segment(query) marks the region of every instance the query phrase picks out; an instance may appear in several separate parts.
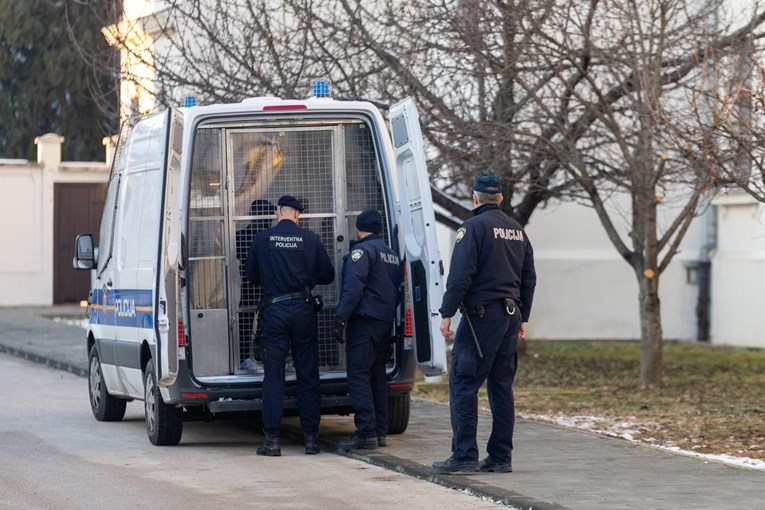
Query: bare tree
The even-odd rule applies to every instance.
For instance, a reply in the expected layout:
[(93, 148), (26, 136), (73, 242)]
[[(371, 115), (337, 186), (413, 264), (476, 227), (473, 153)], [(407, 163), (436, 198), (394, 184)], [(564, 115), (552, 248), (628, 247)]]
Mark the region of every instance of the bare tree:
[[(708, 143), (709, 123), (699, 108), (698, 98), (705, 97), (706, 63), (745, 39), (765, 20), (765, 13), (758, 14), (749, 25), (732, 34), (728, 29), (710, 26), (710, 20), (722, 7), (714, 2), (702, 3), (679, 0), (648, 0), (640, 2), (615, 2), (592, 0), (540, 17), (532, 32), (546, 34), (546, 43), (536, 46), (540, 67), (546, 70), (535, 81), (524, 82), (524, 89), (550, 117), (556, 117), (556, 130), (547, 142), (550, 150), (587, 196), (613, 245), (633, 269), (638, 282), (642, 346), (641, 381), (645, 387), (661, 385), (663, 373), (661, 315), (658, 291), (660, 275), (666, 270), (695, 215), (699, 212), (714, 183), (715, 173), (709, 159), (715, 148)], [(565, 101), (565, 116), (552, 106)], [(628, 199), (622, 208), (620, 198)]]
[[(154, 95), (160, 103), (176, 103), (183, 91), (191, 91), (205, 102), (228, 102), (259, 95), (290, 97), (307, 96), (311, 78), (330, 77), (336, 98), (369, 100), (384, 110), (395, 100), (410, 94), (416, 98), (422, 119), (423, 131), (429, 145), (429, 168), (438, 189), (433, 198), (456, 218), (468, 218), (471, 177), (477, 173), (494, 173), (501, 176), (506, 192), (505, 210), (526, 224), (536, 206), (571, 189), (572, 181), (561, 171), (558, 163), (545, 155), (547, 149), (534, 130), (540, 121), (549, 132), (553, 126), (536, 112), (529, 112), (528, 97), (517, 97), (522, 90), (515, 82), (517, 73), (534, 73), (535, 69), (520, 66), (529, 39), (516, 27), (535, 8), (551, 3), (547, 0), (524, 3), (465, 0), (384, 3), (352, 0), (289, 0), (279, 3), (268, 0), (241, 0), (233, 3), (216, 0), (166, 1), (167, 9), (142, 19), (112, 25), (106, 32), (112, 43), (128, 51), (134, 65), (155, 69)], [(137, 42), (136, 34), (146, 35), (156, 49), (148, 54)]]

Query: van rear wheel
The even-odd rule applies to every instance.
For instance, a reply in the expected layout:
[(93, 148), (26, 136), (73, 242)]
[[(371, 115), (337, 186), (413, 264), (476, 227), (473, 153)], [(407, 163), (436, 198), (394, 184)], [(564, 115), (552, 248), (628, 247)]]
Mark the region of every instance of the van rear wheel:
[(127, 401), (111, 395), (107, 390), (102, 371), (99, 354), (95, 344), (90, 348), (89, 358), (88, 373), (90, 402), (93, 415), (99, 421), (120, 421), (124, 417)]
[(145, 386), (144, 400), (145, 408), (145, 417), (148, 436), (152, 444), (159, 446), (170, 446), (177, 445), (180, 441), (183, 429), (183, 409), (178, 407), (166, 404), (163, 400), (156, 382), (156, 374), (151, 358), (146, 365), (144, 376)]
[(410, 392), (388, 396), (388, 434), (402, 434), (407, 428), (410, 416), (411, 396)]

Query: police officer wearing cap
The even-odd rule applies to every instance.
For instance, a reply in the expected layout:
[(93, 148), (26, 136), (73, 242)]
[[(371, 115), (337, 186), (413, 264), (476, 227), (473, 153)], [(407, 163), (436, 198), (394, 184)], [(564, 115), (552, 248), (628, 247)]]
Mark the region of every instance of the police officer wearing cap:
[[(339, 442), (340, 449), (372, 449), (386, 445), (388, 418), (388, 391), (386, 375), (386, 363), (389, 357), (389, 350), (400, 293), (402, 274), (399, 258), (382, 239), (383, 219), (377, 210), (365, 210), (357, 218), (358, 241), (351, 242), (351, 252), (344, 257), (341, 292), (332, 332), (339, 343), (346, 341), (347, 376), (350, 395), (355, 410), (354, 419), (356, 430), (349, 439)], [(342, 335), (347, 323), (346, 338)]]
[[(503, 199), (500, 180), (494, 175), (478, 175), (473, 190), (474, 216), (466, 221), (457, 232), (446, 289), (440, 310), (442, 317), (440, 332), (447, 338), (452, 337), (451, 320), (459, 308), (463, 314), (453, 345), (450, 372), (450, 407), (453, 436), (451, 456), (447, 460), (432, 463), (436, 473), (470, 472), (512, 472), (511, 461), (515, 415), (512, 386), (517, 368), (517, 343), (525, 338), (526, 323), (529, 319), (536, 281), (532, 247), (521, 225), (504, 213), (499, 206)], [(488, 456), (479, 462), (476, 436), (477, 422), (477, 392), (486, 380), (492, 417), (492, 431), (487, 444)]]
[(264, 347), (263, 416), (265, 442), (257, 451), (258, 455), (277, 456), (281, 454), (279, 443), (279, 429), (283, 412), (285, 361), (290, 348), (295, 364), (300, 421), (305, 437), (305, 454), (319, 454), (318, 436), (321, 397), (318, 364), (318, 344), (316, 311), (310, 292), (316, 284), (330, 284), (334, 279), (334, 270), (324, 246), (314, 233), (296, 225), (304, 207), (296, 198), (287, 195), (278, 199), (276, 210), (277, 225), (256, 234), (248, 253), (246, 271), (251, 284), (263, 286), (264, 308), (261, 321)]

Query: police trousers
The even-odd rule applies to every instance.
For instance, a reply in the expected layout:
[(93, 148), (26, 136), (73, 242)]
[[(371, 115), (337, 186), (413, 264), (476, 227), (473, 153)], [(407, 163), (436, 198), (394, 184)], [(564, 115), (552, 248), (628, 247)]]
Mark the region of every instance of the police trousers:
[[(513, 433), (515, 417), (514, 398), (512, 387), (517, 367), (517, 353), (518, 333), (521, 321), (520, 314), (508, 315), (504, 306), (490, 306), (485, 309), (485, 316), (469, 315), (462, 318), (457, 330), (453, 348), (449, 378), (450, 388), (450, 412), (453, 435), (452, 442), (452, 456), (459, 461), (478, 461), (477, 438), (477, 394), (483, 383), (487, 382), (489, 402), (492, 414), (492, 430), (487, 446), (487, 452), (497, 462), (510, 462), (513, 448)], [(467, 319), (471, 321), (482, 350), (483, 358), (479, 356)]]
[(282, 419), (283, 409), (286, 358), (291, 349), (296, 373), (298, 402), (301, 425), (304, 433), (318, 433), (321, 411), (321, 400), (318, 361), (318, 344), (316, 312), (313, 305), (302, 299), (293, 299), (272, 304), (265, 308), (261, 321), (263, 334), (264, 354), (263, 405), (263, 428), (270, 433), (277, 433)]
[(371, 318), (353, 318), (347, 323), (346, 336), (346, 351), (347, 375), (350, 396), (355, 410), (354, 419), (357, 435), (369, 438), (387, 435), (388, 419), (388, 392), (386, 372), (387, 353), (393, 324)]

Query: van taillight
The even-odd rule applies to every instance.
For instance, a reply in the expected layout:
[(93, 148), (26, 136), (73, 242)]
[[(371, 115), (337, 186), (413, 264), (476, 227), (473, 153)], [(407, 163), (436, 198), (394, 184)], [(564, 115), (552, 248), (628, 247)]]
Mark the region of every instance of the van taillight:
[[(177, 273), (176, 292), (176, 309), (177, 317), (183, 317), (182, 313), (183, 313), (181, 304), (182, 302), (183, 279), (179, 270)], [(179, 318), (177, 321), (177, 336), (178, 340), (177, 342), (179, 347), (185, 346), (185, 331), (183, 319)]]
[(413, 327), (412, 312), (409, 291), (409, 284), (407, 276), (407, 265), (405, 261), (402, 266), (404, 285), (404, 304), (405, 310), (404, 333), (404, 337), (413, 337)]
[(185, 340), (184, 325), (183, 320), (179, 319), (177, 322), (177, 328), (178, 346), (182, 346), (181, 347), (185, 345)]

